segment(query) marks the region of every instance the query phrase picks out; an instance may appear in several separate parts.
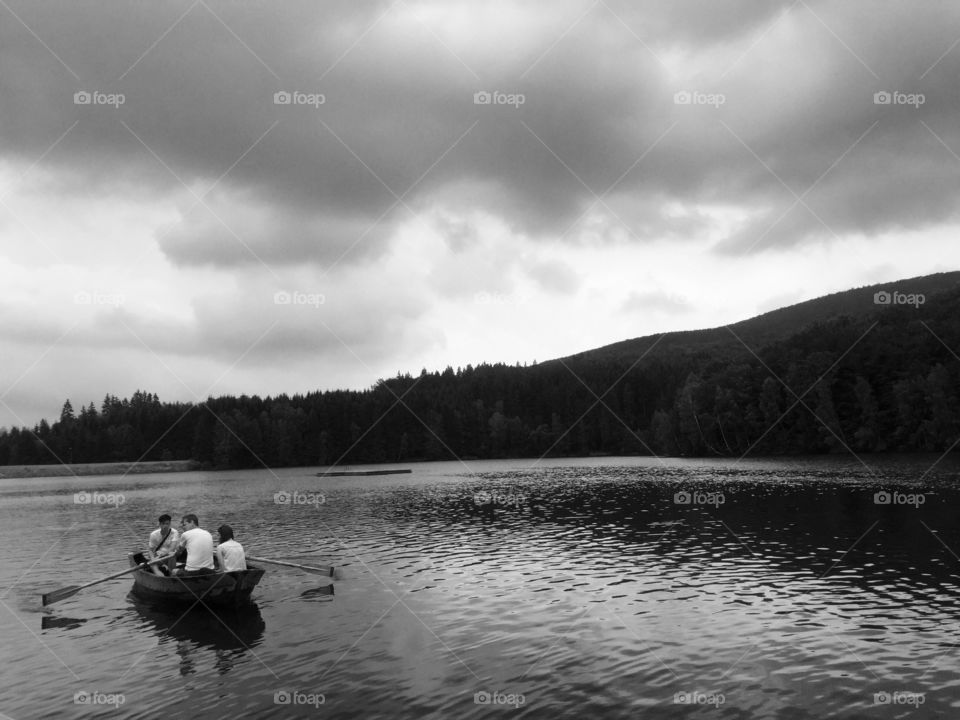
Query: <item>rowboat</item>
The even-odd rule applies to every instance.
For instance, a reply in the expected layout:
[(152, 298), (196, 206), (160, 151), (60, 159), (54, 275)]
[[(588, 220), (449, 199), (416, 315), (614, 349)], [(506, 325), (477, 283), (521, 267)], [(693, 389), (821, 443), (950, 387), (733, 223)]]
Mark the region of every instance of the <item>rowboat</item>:
[[(149, 567), (143, 567), (133, 573), (134, 583), (132, 592), (141, 598), (166, 604), (200, 604), (219, 607), (228, 606), (239, 606), (249, 601), (252, 592), (264, 575), (264, 569), (248, 565), (245, 571), (218, 572), (202, 575), (174, 576), (170, 577), (156, 575)], [(136, 567), (144, 561), (141, 553), (130, 553), (128, 557), (131, 567)]]

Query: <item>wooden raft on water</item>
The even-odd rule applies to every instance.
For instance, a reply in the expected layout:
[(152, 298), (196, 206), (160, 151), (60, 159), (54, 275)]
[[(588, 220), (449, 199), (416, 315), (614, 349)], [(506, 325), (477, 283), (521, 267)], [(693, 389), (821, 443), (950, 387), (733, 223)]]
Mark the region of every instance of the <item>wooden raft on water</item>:
[(315, 474), (319, 477), (352, 476), (367, 476), (411, 473), (412, 469), (388, 469), (384, 470), (351, 470), (331, 471), (319, 472)]

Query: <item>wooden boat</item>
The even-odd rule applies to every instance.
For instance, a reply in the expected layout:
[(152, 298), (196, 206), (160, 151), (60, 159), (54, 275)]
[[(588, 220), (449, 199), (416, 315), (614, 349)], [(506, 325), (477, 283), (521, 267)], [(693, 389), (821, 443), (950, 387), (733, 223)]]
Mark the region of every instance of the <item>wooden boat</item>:
[[(132, 592), (143, 599), (170, 604), (200, 604), (217, 607), (242, 605), (250, 600), (251, 593), (264, 575), (264, 569), (248, 565), (248, 570), (224, 573), (218, 572), (202, 575), (180, 576), (158, 576), (149, 568), (141, 568), (133, 574), (134, 584)], [(131, 553), (127, 556), (132, 567), (136, 567), (143, 558), (142, 553)]]

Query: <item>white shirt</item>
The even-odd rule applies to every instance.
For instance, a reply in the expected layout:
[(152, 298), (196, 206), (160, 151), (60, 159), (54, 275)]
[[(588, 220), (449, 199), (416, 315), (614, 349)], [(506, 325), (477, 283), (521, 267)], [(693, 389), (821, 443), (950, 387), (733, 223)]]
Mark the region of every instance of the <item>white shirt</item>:
[(179, 534), (176, 529), (170, 528), (169, 533), (161, 546), (160, 543), (163, 533), (159, 527), (149, 534), (148, 546), (151, 552), (160, 557), (174, 554), (177, 549)]
[(231, 539), (218, 545), (216, 551), (221, 571), (225, 572), (246, 570), (245, 554), (242, 545), (235, 540)]
[(211, 534), (205, 530), (197, 527), (184, 532), (180, 537), (179, 546), (187, 549), (187, 559), (185, 567), (187, 571), (205, 568), (214, 569), (213, 558), (213, 540)]

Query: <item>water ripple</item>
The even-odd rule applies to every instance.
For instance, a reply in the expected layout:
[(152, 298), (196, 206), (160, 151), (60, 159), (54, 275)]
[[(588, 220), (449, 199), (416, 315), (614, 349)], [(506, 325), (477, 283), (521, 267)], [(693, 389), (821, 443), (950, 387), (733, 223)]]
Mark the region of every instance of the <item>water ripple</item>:
[[(879, 474), (845, 461), (724, 462), (595, 458), (575, 465), (554, 460), (535, 468), (507, 462), (473, 463), (481, 471), (466, 473), (460, 464), (424, 466), (408, 477), (319, 479), (304, 471), (171, 474), (137, 479), (84, 478), (84, 486), (125, 492), (129, 500), (115, 509), (78, 506), (70, 499), (80, 486), (70, 478), (0, 483), (0, 532), (8, 549), (3, 568), (6, 688), (0, 691), (0, 710), (14, 717), (82, 717), (71, 695), (82, 688), (127, 693), (124, 712), (133, 717), (156, 717), (186, 706), (209, 717), (285, 717), (292, 707), (274, 703), (278, 692), (324, 695), (323, 712), (340, 717), (489, 717), (494, 709), (481, 701), (513, 698), (517, 718), (551, 718), (571, 716), (677, 718), (954, 717), (960, 705), (954, 652), (960, 620), (957, 507), (960, 497), (949, 462), (926, 477), (901, 459)], [(123, 569), (123, 557), (152, 527), (152, 518), (161, 511), (198, 513), (207, 528), (229, 521), (251, 554), (338, 566), (335, 581), (272, 567), (255, 593), (256, 615), (224, 623), (204, 615), (159, 613), (128, 599), (129, 577), (101, 584), (44, 610), (37, 605), (40, 592)], [(875, 492), (896, 489), (930, 493), (922, 506), (877, 504)], [(275, 492), (322, 493), (322, 504), (277, 504)], [(42, 674), (54, 680), (40, 688), (32, 680)]]

